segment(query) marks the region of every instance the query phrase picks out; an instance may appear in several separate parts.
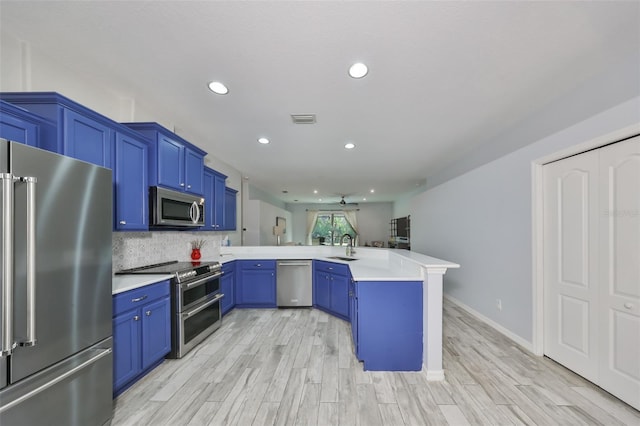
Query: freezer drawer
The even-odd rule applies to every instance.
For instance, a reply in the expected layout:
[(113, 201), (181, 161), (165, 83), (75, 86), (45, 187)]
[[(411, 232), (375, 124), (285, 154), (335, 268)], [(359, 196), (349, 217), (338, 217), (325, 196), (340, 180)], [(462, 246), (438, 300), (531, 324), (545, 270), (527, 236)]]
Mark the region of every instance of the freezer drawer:
[(277, 303), (278, 307), (308, 307), (312, 306), (312, 260), (277, 260)]
[(102, 425), (108, 422), (112, 415), (112, 397), (111, 390), (113, 357), (112, 352), (112, 339), (108, 338), (101, 342), (40, 372), (7, 387), (0, 392), (0, 418), (3, 425), (34, 425), (39, 424), (62, 425)]

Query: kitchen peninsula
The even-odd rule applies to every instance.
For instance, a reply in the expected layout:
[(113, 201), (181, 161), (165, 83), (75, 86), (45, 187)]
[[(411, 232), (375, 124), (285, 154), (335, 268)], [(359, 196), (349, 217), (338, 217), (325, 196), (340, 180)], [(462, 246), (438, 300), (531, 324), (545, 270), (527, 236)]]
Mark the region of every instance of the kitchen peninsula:
[[(403, 250), (358, 247), (352, 261), (335, 258), (344, 256), (344, 248), (327, 246), (235, 246), (221, 248), (215, 259), (205, 254), (203, 261), (217, 260), (224, 265), (235, 261), (258, 260), (312, 259), (318, 261), (327, 261), (348, 266), (352, 281), (359, 288), (362, 304), (367, 290), (377, 288), (381, 293), (372, 292), (371, 295), (383, 294), (376, 303), (376, 309), (388, 303), (387, 296), (394, 297), (394, 286), (399, 292), (412, 288), (408, 294), (416, 295), (421, 294), (422, 298), (418, 306), (422, 309), (411, 320), (417, 323), (422, 317), (422, 324), (413, 324), (420, 333), (412, 336), (411, 346), (418, 346), (417, 351), (423, 357), (416, 370), (424, 370), (428, 380), (444, 380), (444, 374), (442, 366), (442, 314), (443, 276), (449, 268), (459, 268), (460, 265), (414, 252)], [(137, 287), (134, 276), (115, 276), (114, 281), (114, 294)], [(374, 359), (369, 362), (365, 360), (365, 369), (380, 370), (378, 360)], [(360, 321), (378, 317), (383, 325), (386, 316), (378, 313)], [(371, 350), (372, 357), (382, 356)], [(361, 329), (366, 331), (366, 324), (361, 324)], [(140, 285), (148, 284), (148, 276), (145, 284), (141, 281)]]

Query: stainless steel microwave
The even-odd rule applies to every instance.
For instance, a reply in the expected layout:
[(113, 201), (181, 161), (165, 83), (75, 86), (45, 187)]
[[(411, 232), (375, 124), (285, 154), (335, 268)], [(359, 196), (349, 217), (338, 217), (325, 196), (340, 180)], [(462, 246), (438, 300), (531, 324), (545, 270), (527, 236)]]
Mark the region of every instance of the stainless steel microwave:
[(150, 189), (150, 227), (170, 227), (175, 228), (204, 226), (204, 212), (205, 198), (159, 187), (153, 185)]

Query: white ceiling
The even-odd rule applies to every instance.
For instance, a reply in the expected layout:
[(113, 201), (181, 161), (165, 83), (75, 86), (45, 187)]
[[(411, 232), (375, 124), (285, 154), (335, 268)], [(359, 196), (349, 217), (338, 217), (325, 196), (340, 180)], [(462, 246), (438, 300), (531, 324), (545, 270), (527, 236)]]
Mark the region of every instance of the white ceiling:
[[(252, 184), (287, 201), (339, 200), (334, 194), (356, 194), (346, 200), (388, 201), (424, 182), (427, 177), (483, 146), (502, 133), (628, 56), (640, 54), (638, 2), (378, 2), (191, 1), (103, 2), (8, 2), (0, 2), (0, 28), (103, 84), (118, 95), (142, 105), (166, 105), (177, 127), (194, 136), (193, 142), (249, 177)], [(371, 70), (366, 78), (356, 81), (347, 75), (348, 67), (359, 60), (365, 62)], [(317, 124), (293, 125), (289, 116), (293, 113), (316, 113)], [(208, 92), (207, 82), (220, 79), (231, 91), (223, 97)], [(259, 145), (255, 140), (262, 135), (271, 139), (271, 145)], [(351, 152), (342, 147), (349, 140), (357, 145)]]

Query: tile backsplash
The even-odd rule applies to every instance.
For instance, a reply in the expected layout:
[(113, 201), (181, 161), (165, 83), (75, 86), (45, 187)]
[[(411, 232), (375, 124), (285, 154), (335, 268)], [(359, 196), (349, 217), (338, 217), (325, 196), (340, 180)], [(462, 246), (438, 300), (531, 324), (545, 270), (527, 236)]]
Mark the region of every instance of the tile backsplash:
[(191, 246), (191, 241), (201, 239), (207, 241), (201, 250), (203, 261), (210, 260), (218, 260), (220, 253), (220, 246), (224, 235), (201, 232), (177, 231), (162, 231), (160, 232), (113, 232), (112, 237), (112, 251), (113, 271), (173, 260), (184, 261), (190, 260)]

